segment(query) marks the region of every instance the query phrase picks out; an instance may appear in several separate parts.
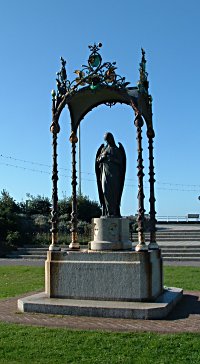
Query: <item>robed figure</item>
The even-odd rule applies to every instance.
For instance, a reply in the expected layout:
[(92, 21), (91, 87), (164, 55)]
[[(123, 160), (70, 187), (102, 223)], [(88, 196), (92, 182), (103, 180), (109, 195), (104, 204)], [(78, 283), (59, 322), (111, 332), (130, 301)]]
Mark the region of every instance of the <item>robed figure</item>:
[(115, 143), (114, 136), (109, 132), (105, 134), (104, 139), (106, 141), (106, 145), (102, 144), (99, 148), (97, 152), (96, 157), (95, 169), (96, 173), (99, 196), (100, 203), (102, 208), (102, 216), (115, 217), (121, 217), (120, 212), (120, 206), (122, 193), (124, 184), (126, 167), (126, 158), (125, 151), (121, 143), (119, 143), (119, 148)]

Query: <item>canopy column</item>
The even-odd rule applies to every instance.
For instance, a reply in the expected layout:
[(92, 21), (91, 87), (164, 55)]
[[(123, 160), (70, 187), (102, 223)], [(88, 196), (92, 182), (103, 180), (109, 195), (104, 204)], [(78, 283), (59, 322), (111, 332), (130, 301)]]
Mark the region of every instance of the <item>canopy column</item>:
[(138, 114), (134, 122), (137, 129), (137, 135), (138, 157), (137, 161), (138, 175), (138, 216), (137, 220), (138, 224), (138, 243), (135, 249), (137, 251), (141, 251), (148, 250), (148, 248), (146, 244), (145, 244), (144, 223), (144, 211), (145, 213), (144, 204), (144, 198), (143, 179), (144, 175), (143, 170), (143, 165), (142, 150), (143, 152), (142, 145), (142, 131), (143, 121), (142, 117)]
[[(51, 227), (52, 241), (50, 247), (49, 245), (49, 250), (53, 251), (61, 249), (58, 245), (58, 191), (57, 184), (58, 180), (57, 159), (57, 135), (60, 131), (60, 127), (57, 119), (53, 119), (53, 121), (51, 125), (50, 130), (53, 136), (52, 146), (53, 148), (52, 157), (53, 161), (52, 168), (52, 200), (51, 221)], [(54, 93), (53, 96), (53, 112), (55, 108), (55, 102)]]
[(150, 128), (147, 130), (147, 134), (149, 146), (148, 145), (149, 153), (149, 174), (150, 192), (150, 196), (149, 200), (150, 204), (150, 212), (149, 210), (150, 218), (149, 224), (150, 234), (150, 240), (149, 249), (159, 249), (159, 247), (156, 241), (156, 218), (155, 203), (156, 199), (155, 198), (155, 194), (154, 190), (155, 180), (154, 176), (155, 176), (154, 170), (154, 166), (153, 145), (153, 140), (155, 136), (154, 129)]
[(71, 242), (69, 246), (70, 249), (76, 249), (74, 250), (80, 249), (80, 246), (78, 242), (77, 223), (77, 193), (76, 188), (77, 184), (76, 167), (76, 144), (78, 141), (78, 139), (75, 133), (76, 132), (72, 132), (70, 137), (70, 141), (72, 146), (72, 152), (71, 150), (72, 156), (72, 183), (71, 181), (72, 189), (72, 204), (71, 223), (71, 228), (72, 238)]

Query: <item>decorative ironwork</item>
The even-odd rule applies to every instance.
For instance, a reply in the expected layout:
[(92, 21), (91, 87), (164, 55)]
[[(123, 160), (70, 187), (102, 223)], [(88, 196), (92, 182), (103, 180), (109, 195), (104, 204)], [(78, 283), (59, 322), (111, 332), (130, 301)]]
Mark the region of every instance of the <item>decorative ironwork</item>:
[(56, 79), (57, 87), (57, 97), (59, 98), (67, 92), (67, 80), (66, 65), (66, 61), (61, 57), (60, 59), (61, 63), (61, 67), (60, 71), (56, 73), (57, 77)]
[(76, 188), (77, 184), (76, 167), (76, 143), (78, 142), (78, 138), (74, 132), (72, 132), (70, 136), (70, 141), (72, 145), (72, 183), (71, 181), (72, 189), (72, 205), (71, 222), (71, 226), (72, 240), (69, 246), (70, 249), (80, 249), (80, 246), (78, 242), (77, 225), (77, 195)]
[(154, 186), (155, 182), (154, 175), (155, 175), (154, 170), (154, 166), (153, 159), (154, 161), (153, 152), (153, 139), (155, 135), (152, 125), (152, 97), (153, 96), (149, 95), (148, 88), (149, 90), (148, 74), (146, 71), (146, 63), (145, 52), (142, 48), (142, 58), (140, 64), (140, 79), (138, 83), (138, 89), (141, 96), (142, 94), (143, 106), (146, 111), (145, 115), (148, 121), (147, 125), (148, 125), (147, 135), (149, 142), (149, 147), (148, 145), (149, 153), (149, 174), (150, 192), (150, 196), (149, 200), (150, 204), (150, 222), (149, 220), (150, 228), (150, 240), (149, 249), (158, 249), (158, 246), (156, 242), (156, 222), (155, 199)]
[(140, 64), (139, 73), (140, 71), (140, 80), (138, 82), (138, 88), (140, 93), (144, 93), (148, 94), (149, 83), (148, 80), (148, 73), (146, 71), (146, 63), (145, 52), (143, 48), (141, 48), (142, 54), (142, 58)]
[(115, 105), (116, 105), (116, 102), (105, 102), (104, 104), (107, 106), (111, 107), (110, 108)]
[[(139, 242), (136, 248), (137, 251), (148, 249), (145, 243), (144, 228), (144, 196), (143, 179), (142, 136), (143, 116), (147, 125), (147, 135), (149, 139), (149, 160), (150, 206), (150, 248), (158, 248), (156, 241), (156, 220), (154, 187), (153, 142), (154, 135), (152, 123), (152, 98), (148, 91), (149, 87), (148, 74), (146, 71), (146, 63), (145, 52), (142, 48), (142, 56), (139, 69), (140, 73), (140, 78), (137, 87), (131, 89), (127, 87), (129, 83), (122, 77), (117, 74), (116, 62), (103, 62), (102, 58), (100, 54), (101, 43), (95, 44), (89, 46), (90, 53), (86, 65), (82, 65), (81, 69), (74, 70), (76, 76), (73, 81), (69, 81), (66, 70), (66, 61), (61, 56), (61, 67), (56, 77), (57, 89), (52, 91), (52, 107), (53, 121), (51, 127), (51, 131), (53, 135), (53, 167), (52, 178), (53, 182), (52, 197), (52, 243), (50, 247), (55, 247), (57, 243), (57, 203), (58, 199), (57, 194), (57, 183), (58, 179), (57, 164), (57, 135), (59, 131), (59, 126), (58, 121), (63, 108), (68, 104), (71, 115), (71, 128), (72, 132), (70, 139), (72, 146), (72, 206), (71, 223), (72, 241), (70, 245), (70, 249), (79, 249), (77, 233), (77, 194), (76, 190), (77, 186), (76, 165), (76, 144), (78, 140), (76, 134), (78, 125), (85, 114), (92, 109), (92, 107), (97, 106), (99, 101), (111, 107), (117, 102), (121, 102), (130, 103), (135, 112), (135, 123), (137, 130), (138, 158), (138, 238)], [(97, 99), (91, 103), (91, 107), (82, 108), (77, 116), (74, 111), (82, 95), (87, 94), (91, 94), (89, 90), (93, 91), (93, 96)], [(105, 97), (97, 98), (101, 91), (105, 93)], [(117, 98), (113, 97), (114, 91), (118, 96)], [(75, 94), (82, 88), (82, 92)], [(99, 87), (99, 93), (95, 92)]]
[(144, 169), (143, 165), (142, 150), (143, 152), (142, 145), (142, 131), (143, 121), (142, 117), (138, 114), (136, 117), (134, 122), (137, 129), (137, 136), (138, 156), (137, 163), (138, 173), (138, 216), (137, 220), (138, 224), (138, 244), (135, 249), (137, 250), (135, 251), (141, 251), (146, 250), (148, 249), (145, 243), (144, 226), (144, 215), (145, 211), (144, 206), (144, 197), (143, 179), (144, 175), (143, 170)]
[(106, 62), (102, 63), (102, 58), (99, 51), (102, 46), (99, 42), (97, 46), (94, 42), (94, 45), (88, 45), (91, 53), (89, 56), (87, 65), (82, 65), (82, 69), (78, 70), (74, 72), (77, 76), (71, 83), (67, 78), (66, 67), (66, 62), (61, 56), (61, 68), (59, 72), (57, 72), (57, 76), (56, 80), (57, 84), (57, 92), (56, 97), (59, 104), (62, 97), (67, 93), (75, 92), (80, 86), (88, 86), (92, 90), (96, 90), (100, 85), (109, 86), (120, 88), (126, 88), (129, 83), (130, 82), (126, 82), (125, 77), (119, 76), (116, 72), (117, 68), (116, 66), (116, 62)]
[[(52, 242), (49, 248), (49, 250), (60, 250), (60, 247), (56, 244), (58, 244), (58, 192), (57, 185), (58, 179), (57, 158), (57, 134), (59, 133), (60, 129), (60, 128), (59, 124), (57, 120), (53, 120), (52, 124), (51, 125), (50, 130), (53, 136), (52, 146), (53, 148), (52, 159), (53, 157), (52, 178), (53, 185), (52, 188), (52, 201), (51, 222), (52, 226), (51, 228), (52, 238)], [(55, 95), (52, 91), (52, 112), (54, 115), (55, 105)]]
[(149, 200), (150, 204), (150, 212), (149, 210), (150, 218), (149, 223), (150, 237), (150, 241), (149, 248), (152, 249), (159, 249), (158, 245), (156, 242), (156, 220), (155, 201), (156, 201), (154, 188), (155, 180), (154, 175), (155, 177), (154, 169), (154, 165), (153, 160), (154, 162), (153, 149), (153, 140), (155, 136), (154, 130), (150, 127), (147, 131), (147, 135), (149, 143), (148, 150), (149, 148), (149, 176), (150, 192), (150, 196)]

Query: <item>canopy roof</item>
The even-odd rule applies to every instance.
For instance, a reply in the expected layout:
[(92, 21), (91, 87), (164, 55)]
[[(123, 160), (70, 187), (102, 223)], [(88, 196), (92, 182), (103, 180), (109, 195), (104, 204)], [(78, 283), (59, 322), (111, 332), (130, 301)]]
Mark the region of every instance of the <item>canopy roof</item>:
[(136, 114), (141, 114), (144, 118), (148, 129), (153, 129), (152, 122), (152, 99), (148, 92), (148, 82), (147, 78), (145, 53), (142, 48), (142, 59), (140, 65), (140, 79), (137, 86), (133, 87), (127, 87), (130, 83), (125, 81), (125, 77), (119, 76), (116, 72), (117, 67), (115, 62), (106, 62), (102, 63), (102, 58), (99, 52), (99, 48), (102, 46), (100, 42), (99, 45), (89, 46), (91, 53), (88, 59), (88, 65), (83, 65), (81, 70), (76, 70), (75, 73), (77, 76), (71, 83), (67, 78), (66, 67), (65, 69), (66, 62), (61, 56), (61, 68), (57, 75), (57, 92), (52, 91), (53, 107), (53, 120), (58, 123), (59, 116), (63, 108), (67, 105), (69, 109), (71, 118), (71, 130), (76, 133), (78, 127), (81, 121), (88, 112), (99, 105), (104, 104), (111, 106), (117, 103), (126, 104), (132, 106)]

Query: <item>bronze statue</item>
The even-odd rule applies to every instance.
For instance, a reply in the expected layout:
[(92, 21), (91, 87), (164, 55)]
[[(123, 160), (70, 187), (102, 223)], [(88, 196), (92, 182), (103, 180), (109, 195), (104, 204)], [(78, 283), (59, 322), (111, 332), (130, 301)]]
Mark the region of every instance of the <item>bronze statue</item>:
[(115, 143), (114, 136), (109, 132), (105, 134), (104, 139), (107, 143), (106, 145), (102, 144), (98, 150), (96, 155), (96, 159), (95, 168), (100, 202), (102, 209), (102, 216), (115, 217), (121, 217), (120, 212), (120, 206), (122, 193), (124, 184), (126, 167), (126, 158), (125, 151), (121, 143), (119, 143), (119, 148)]

